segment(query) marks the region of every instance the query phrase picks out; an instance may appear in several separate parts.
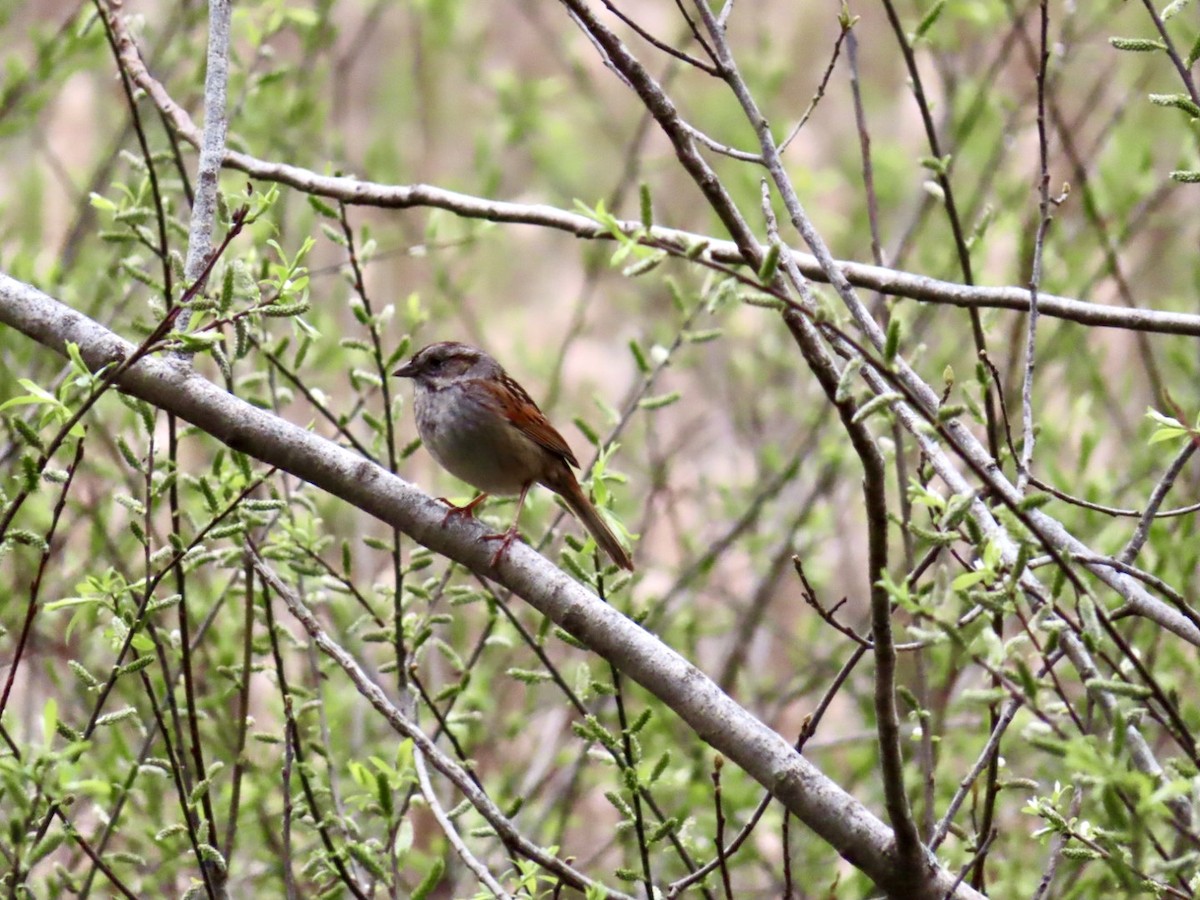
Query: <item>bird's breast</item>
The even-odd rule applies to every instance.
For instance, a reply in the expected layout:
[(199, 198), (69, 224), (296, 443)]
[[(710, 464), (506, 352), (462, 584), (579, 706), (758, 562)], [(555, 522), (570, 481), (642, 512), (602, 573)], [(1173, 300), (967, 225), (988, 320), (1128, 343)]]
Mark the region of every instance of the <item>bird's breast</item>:
[(457, 386), (450, 386), (440, 389), (419, 389), (415, 397), (414, 412), (419, 433), (425, 446), (439, 464), (456, 477), (487, 493), (518, 494), (524, 485), (538, 479), (546, 465), (546, 451), (524, 434), (484, 400), (473, 398), (470, 391)]

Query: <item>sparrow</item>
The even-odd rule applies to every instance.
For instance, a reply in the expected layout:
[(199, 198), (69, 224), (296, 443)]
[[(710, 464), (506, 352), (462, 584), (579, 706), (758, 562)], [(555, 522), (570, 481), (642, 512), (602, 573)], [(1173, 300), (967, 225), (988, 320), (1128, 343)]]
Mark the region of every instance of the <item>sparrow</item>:
[(523, 388), (487, 352), (463, 343), (442, 341), (422, 348), (393, 375), (412, 379), (415, 385), (414, 413), (417, 429), (425, 447), (444, 469), (482, 492), (463, 507), (452, 504), (442, 523), (457, 515), (473, 517), (477, 507), (490, 494), (519, 495), (514, 521), (506, 532), (484, 536), (501, 542), (490, 563), (496, 565), (519, 536), (518, 521), (528, 492), (536, 482), (558, 494), (617, 566), (633, 571), (632, 559), (582, 489), (572, 469), (580, 466), (570, 447)]

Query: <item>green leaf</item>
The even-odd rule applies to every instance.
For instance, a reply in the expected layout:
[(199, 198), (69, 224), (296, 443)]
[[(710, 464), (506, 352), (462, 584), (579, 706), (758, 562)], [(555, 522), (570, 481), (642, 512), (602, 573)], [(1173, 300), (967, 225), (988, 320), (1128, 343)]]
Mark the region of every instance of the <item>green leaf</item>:
[(136, 708), (128, 706), (121, 709), (97, 718), (95, 724), (97, 728), (105, 726), (129, 719), (136, 718), (138, 714)]
[(952, 582), (951, 586), (953, 590), (961, 592), (982, 582), (988, 578), (990, 573), (985, 570), (977, 570), (958, 575)]
[(1160, 41), (1151, 39), (1110, 37), (1109, 42), (1113, 47), (1119, 50), (1133, 52), (1149, 52), (1166, 51), (1166, 45)]
[(1107, 693), (1125, 696), (1135, 699), (1143, 700), (1153, 696), (1153, 690), (1146, 685), (1134, 684), (1114, 679), (1091, 678), (1086, 681), (1085, 685), (1089, 692), (1096, 694)]
[(28, 379), (21, 378), (17, 381), (28, 393), (19, 397), (12, 398), (0, 405), (0, 413), (11, 407), (34, 404), (47, 404), (65, 409), (56, 397)]
[(319, 198), (313, 195), (309, 194), (307, 198), (309, 204), (318, 214), (328, 218), (335, 219), (339, 217), (336, 209)]
[(860, 422), (877, 412), (889, 410), (893, 403), (903, 399), (902, 395), (897, 392), (886, 392), (873, 398), (858, 409), (853, 417), (853, 422)]
[(929, 10), (924, 15), (915, 30), (910, 37), (910, 43), (916, 43), (925, 37), (942, 13), (946, 5), (946, 0), (937, 0)]
[(901, 324), (899, 316), (893, 316), (889, 321), (886, 334), (884, 350), (884, 358), (890, 366), (894, 362), (898, 352), (901, 336)]
[(634, 358), (639, 372), (644, 375), (649, 373), (651, 369), (650, 365), (640, 345), (636, 339), (630, 339), (628, 346)]
[(1160, 426), (1152, 434), (1148, 443), (1152, 445), (1158, 443), (1183, 437), (1189, 435), (1189, 429), (1176, 419), (1165, 415), (1150, 407), (1147, 411), (1147, 416)]
[(1198, 33), (1194, 43), (1188, 53), (1185, 61), (1187, 69), (1191, 69), (1200, 57), (1200, 33)]
[(81, 355), (78, 344), (68, 341), (65, 346), (69, 359), (74, 369), (80, 374), (90, 378), (93, 374)]
[(1146, 414), (1149, 418), (1163, 426), (1178, 428), (1183, 430), (1184, 426), (1177, 419), (1165, 415), (1152, 408), (1148, 408)]
[(46, 702), (43, 708), (42, 723), (43, 745), (48, 748), (52, 745), (53, 739), (57, 732), (58, 722), (58, 710), (57, 703), (54, 698), (50, 698)]
[[(1164, 21), (1168, 21), (1184, 9), (1192, 0), (1174, 0), (1170, 3), (1162, 10), (1160, 15)], [(1189, 61), (1188, 65), (1189, 69), (1191, 65)]]
[(666, 394), (650, 397), (643, 398), (638, 404), (639, 408), (647, 410), (655, 410), (663, 408), (677, 402), (681, 397), (680, 391), (673, 391)]
[[(411, 895), (412, 900), (426, 900), (441, 881), (445, 871), (445, 862), (439, 857), (434, 859), (430, 870), (413, 891)], [(408, 824), (407, 818), (404, 824)]]
[(666, 251), (659, 250), (654, 252), (654, 254), (629, 265), (623, 269), (622, 274), (626, 277), (636, 277), (647, 273), (658, 267), (667, 257)]
[(515, 679), (527, 685), (533, 685), (546, 682), (552, 680), (552, 676), (546, 672), (523, 669), (513, 667), (507, 670), (506, 674)]
[(758, 272), (758, 279), (762, 284), (767, 285), (773, 280), (777, 271), (781, 254), (781, 246), (778, 242), (774, 242), (770, 246), (766, 255), (763, 260)]
[(1149, 94), (1149, 101), (1156, 105), (1180, 109), (1193, 118), (1200, 118), (1200, 107), (1185, 94)]
[(115, 213), (118, 211), (118, 207), (114, 202), (99, 194), (93, 192), (89, 194), (89, 203), (93, 208), (104, 212)]

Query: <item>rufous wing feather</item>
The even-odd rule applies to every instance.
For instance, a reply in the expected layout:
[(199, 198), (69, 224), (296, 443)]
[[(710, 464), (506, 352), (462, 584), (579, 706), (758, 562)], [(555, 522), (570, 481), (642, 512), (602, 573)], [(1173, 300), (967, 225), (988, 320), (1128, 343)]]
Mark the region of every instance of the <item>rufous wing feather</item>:
[(495, 381), (481, 380), (474, 383), (484, 389), (495, 399), (505, 417), (516, 427), (541, 446), (560, 457), (577, 469), (579, 464), (567, 442), (550, 423), (524, 389), (505, 373), (498, 385)]
[(486, 392), (506, 419), (530, 439), (561, 460), (561, 464), (549, 464), (547, 474), (538, 480), (543, 484), (560, 495), (603, 550), (619, 567), (632, 571), (634, 567), (630, 556), (583, 491), (569, 466), (579, 468), (579, 463), (564, 438), (550, 423), (524, 389), (504, 373), (498, 380), (478, 379), (471, 385)]

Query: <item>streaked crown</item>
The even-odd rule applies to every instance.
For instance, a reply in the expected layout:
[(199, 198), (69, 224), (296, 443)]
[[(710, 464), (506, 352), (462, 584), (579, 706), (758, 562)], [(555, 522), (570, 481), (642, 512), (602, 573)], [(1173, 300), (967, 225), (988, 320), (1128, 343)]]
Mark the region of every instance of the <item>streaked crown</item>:
[(503, 374), (503, 369), (491, 356), (479, 349), (460, 342), (446, 341), (428, 345), (417, 352), (406, 365), (394, 372), (395, 376), (412, 378), (426, 387), (437, 388), (464, 378), (480, 378), (497, 377)]

